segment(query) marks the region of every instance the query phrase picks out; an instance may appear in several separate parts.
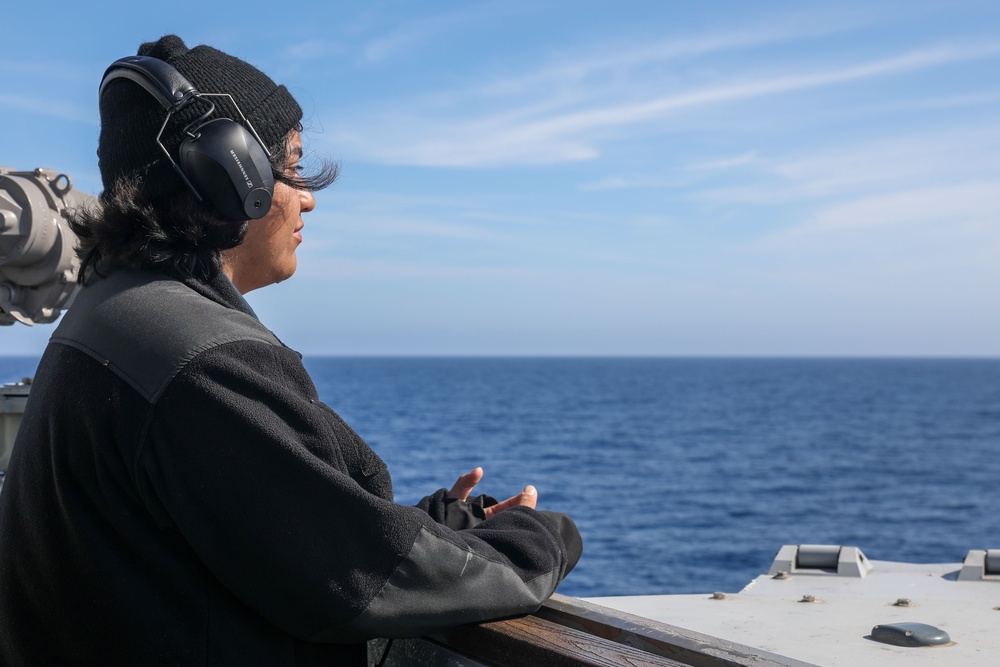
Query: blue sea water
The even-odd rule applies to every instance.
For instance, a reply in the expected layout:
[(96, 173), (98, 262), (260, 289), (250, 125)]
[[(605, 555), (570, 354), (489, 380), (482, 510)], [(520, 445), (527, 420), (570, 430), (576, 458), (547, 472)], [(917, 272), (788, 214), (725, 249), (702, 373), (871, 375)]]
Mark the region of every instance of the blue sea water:
[[(767, 568), (781, 544), (822, 543), (860, 546), (869, 558), (921, 562), (959, 562), (969, 548), (1000, 547), (1000, 515), (995, 497), (1000, 475), (1000, 360), (863, 359), (495, 358), (305, 358), (321, 397), (356, 429), (390, 466), (398, 501), (410, 504), (479, 464), (487, 471), (480, 490), (502, 498), (530, 483), (539, 488), (540, 506), (572, 514), (585, 538), (585, 555), (559, 592), (575, 596), (736, 591)], [(0, 382), (34, 373), (34, 359), (0, 358)]]

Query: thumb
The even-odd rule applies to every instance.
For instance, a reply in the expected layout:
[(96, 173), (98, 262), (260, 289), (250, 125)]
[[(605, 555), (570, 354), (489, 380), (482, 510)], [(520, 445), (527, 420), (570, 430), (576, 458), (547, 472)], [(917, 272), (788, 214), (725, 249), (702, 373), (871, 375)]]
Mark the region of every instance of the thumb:
[(533, 486), (529, 485), (521, 492), (518, 505), (528, 507), (534, 509), (537, 504), (538, 494), (536, 488)]

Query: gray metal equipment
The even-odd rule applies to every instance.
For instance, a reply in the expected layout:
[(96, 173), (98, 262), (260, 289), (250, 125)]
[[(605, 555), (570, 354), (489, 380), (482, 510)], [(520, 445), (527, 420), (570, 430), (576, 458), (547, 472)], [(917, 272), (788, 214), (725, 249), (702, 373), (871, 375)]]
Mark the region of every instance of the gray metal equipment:
[(96, 200), (93, 196), (73, 190), (70, 178), (51, 169), (37, 169), (27, 173), (0, 166), (0, 325), (10, 325), (17, 321), (28, 325), (53, 322), (70, 303), (77, 287), (76, 280), (79, 264), (74, 252), (76, 239), (65, 221), (65, 211), (70, 208), (86, 205)]
[[(36, 169), (27, 173), (0, 166), (0, 325), (10, 325), (17, 322), (29, 325), (53, 322), (71, 302), (76, 291), (79, 262), (75, 254), (76, 239), (65, 219), (67, 209), (91, 204), (97, 200), (93, 196), (73, 190), (70, 178), (51, 169)], [(0, 386), (0, 489), (30, 387), (30, 380)]]

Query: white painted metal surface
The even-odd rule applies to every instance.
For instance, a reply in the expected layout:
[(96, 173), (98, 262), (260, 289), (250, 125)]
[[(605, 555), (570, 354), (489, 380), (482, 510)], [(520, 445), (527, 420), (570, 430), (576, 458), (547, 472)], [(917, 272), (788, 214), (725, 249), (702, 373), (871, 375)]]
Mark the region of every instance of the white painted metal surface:
[[(592, 598), (594, 603), (815, 664), (834, 667), (954, 665), (1000, 665), (1000, 577), (985, 575), (977, 580), (957, 580), (963, 564), (917, 564), (863, 560), (872, 566), (865, 576), (838, 576), (835, 570), (801, 568), (785, 574), (762, 574), (739, 593)], [(869, 636), (875, 625), (910, 622), (934, 625), (950, 634), (951, 645), (920, 648), (888, 645), (873, 641)], [(787, 550), (779, 554), (788, 562)], [(970, 552), (971, 559), (980, 552)]]

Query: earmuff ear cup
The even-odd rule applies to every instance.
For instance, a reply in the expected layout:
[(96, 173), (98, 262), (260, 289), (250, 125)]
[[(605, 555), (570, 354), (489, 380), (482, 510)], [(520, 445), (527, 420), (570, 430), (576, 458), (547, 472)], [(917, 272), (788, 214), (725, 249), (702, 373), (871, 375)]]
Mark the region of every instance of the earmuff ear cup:
[(225, 218), (239, 222), (263, 217), (270, 210), (274, 185), (274, 181), (268, 156), (254, 137), (241, 125), (229, 119), (214, 119), (192, 130), (193, 137), (185, 138), (178, 150), (179, 166), (197, 191)]

